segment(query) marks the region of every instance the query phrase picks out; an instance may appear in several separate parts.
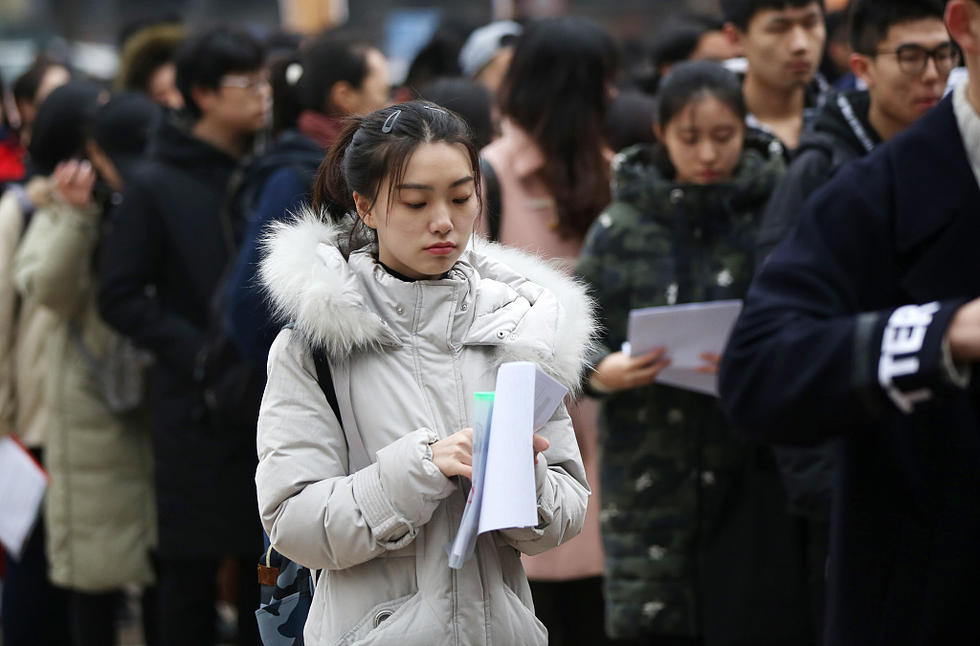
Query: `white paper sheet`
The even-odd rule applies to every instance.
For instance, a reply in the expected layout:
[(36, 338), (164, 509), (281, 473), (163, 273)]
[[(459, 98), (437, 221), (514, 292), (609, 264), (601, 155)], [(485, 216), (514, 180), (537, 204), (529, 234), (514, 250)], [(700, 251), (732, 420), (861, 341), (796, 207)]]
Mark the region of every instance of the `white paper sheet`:
[[(456, 536), (452, 545), (448, 547), (450, 567), (458, 569), (471, 554), (478, 534), (498, 529), (534, 526), (538, 524), (533, 456), (533, 433), (546, 424), (568, 392), (564, 386), (529, 362), (509, 362), (499, 366), (487, 437), (480, 431), (478, 419), (474, 423), (474, 484)], [(480, 455), (485, 437), (485, 459)]]
[(639, 356), (659, 347), (666, 347), (666, 355), (673, 363), (657, 377), (657, 382), (715, 396), (718, 395), (717, 376), (695, 372), (697, 368), (706, 364), (700, 355), (707, 353), (721, 354), (742, 307), (742, 300), (730, 300), (638, 309), (630, 312), (628, 326), (628, 343), (624, 345), (624, 351), (633, 356)]
[(36, 521), (47, 484), (47, 475), (23, 446), (8, 436), (0, 439), (0, 541), (13, 558), (19, 559), (24, 545)]
[(532, 446), (534, 429), (544, 426), (568, 391), (531, 362), (510, 362), (502, 365), (498, 370), (479, 526), (479, 533), (498, 529), (534, 526), (538, 523)]

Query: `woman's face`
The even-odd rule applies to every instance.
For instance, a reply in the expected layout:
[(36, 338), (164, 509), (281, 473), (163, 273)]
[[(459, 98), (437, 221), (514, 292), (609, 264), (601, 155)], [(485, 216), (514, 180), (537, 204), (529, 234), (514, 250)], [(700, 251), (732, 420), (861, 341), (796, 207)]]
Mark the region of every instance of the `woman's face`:
[(474, 173), (465, 146), (440, 142), (420, 144), (408, 160), (403, 178), (397, 186), (392, 187), (387, 177), (378, 188), (378, 198), (372, 206), (368, 197), (353, 193), (358, 212), (365, 224), (377, 232), (380, 261), (393, 270), (413, 279), (437, 279), (450, 269), (460, 256), (468, 243), (479, 208), (475, 192)]
[(678, 183), (707, 185), (730, 179), (739, 159), (744, 139), (745, 126), (733, 110), (712, 95), (708, 94), (692, 100), (667, 123), (658, 128), (658, 135), (666, 148), (670, 159), (677, 172), (676, 179)]

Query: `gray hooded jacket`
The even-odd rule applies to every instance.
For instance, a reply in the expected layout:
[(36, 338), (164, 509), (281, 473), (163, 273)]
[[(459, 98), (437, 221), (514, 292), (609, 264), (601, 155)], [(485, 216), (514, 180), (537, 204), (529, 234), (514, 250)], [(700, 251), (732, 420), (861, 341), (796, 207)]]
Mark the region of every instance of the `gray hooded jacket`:
[[(348, 232), (308, 215), (276, 227), (269, 236), (260, 275), (279, 314), (295, 324), (281, 333), (270, 351), (267, 385), (258, 424), (257, 496), (263, 524), (275, 548), (294, 561), (321, 571), (304, 635), (307, 645), (546, 644), (546, 630), (536, 618), (519, 555), (540, 553), (574, 537), (582, 528), (589, 491), (572, 426), (563, 405), (540, 432), (551, 444), (535, 468), (539, 525), (535, 527), (494, 532), (479, 537), (475, 556), (458, 571), (449, 568), (446, 548), (456, 533), (467, 495), (465, 480), (445, 477), (431, 460), (430, 444), (470, 425), (472, 392), (493, 390), (497, 366), (508, 360), (531, 360), (568, 386), (575, 388), (594, 331), (592, 307), (583, 287), (538, 259), (501, 246), (474, 242), (443, 279), (403, 282), (384, 271), (367, 247), (348, 254), (340, 247)], [(347, 386), (358, 433), (372, 464), (354, 470), (343, 430), (317, 383), (311, 347), (325, 350), (339, 391)]]

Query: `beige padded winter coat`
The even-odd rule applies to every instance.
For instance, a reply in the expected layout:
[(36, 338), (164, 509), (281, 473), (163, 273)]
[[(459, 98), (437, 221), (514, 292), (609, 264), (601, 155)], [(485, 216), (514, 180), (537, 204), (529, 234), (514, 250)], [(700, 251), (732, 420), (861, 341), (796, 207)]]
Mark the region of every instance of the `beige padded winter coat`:
[(44, 461), (50, 476), (45, 512), (50, 579), (57, 586), (94, 593), (116, 589), (126, 584), (148, 584), (154, 579), (149, 554), (156, 541), (152, 456), (148, 424), (136, 416), (120, 417), (107, 409), (78, 343), (69, 334), (69, 324), (75, 324), (89, 353), (101, 360), (112, 333), (96, 312), (92, 265), (99, 228), (99, 213), (83, 212), (62, 202), (51, 201), (36, 210), (15, 258), (15, 282), (26, 304), (43, 308), (55, 319), (46, 341), (44, 358), (36, 368), (44, 374), (44, 407), (48, 412)]
[[(536, 619), (519, 553), (540, 553), (574, 537), (581, 530), (589, 491), (571, 423), (563, 406), (540, 432), (551, 444), (535, 468), (539, 526), (495, 532), (479, 537), (476, 556), (459, 571), (449, 569), (446, 547), (455, 535), (467, 495), (463, 481), (446, 478), (432, 462), (429, 444), (470, 425), (472, 392), (493, 390), (497, 366), (508, 360), (531, 360), (571, 387), (576, 386), (594, 324), (589, 300), (580, 284), (524, 253), (494, 245), (466, 251), (443, 280), (403, 282), (385, 272), (368, 249), (353, 252), (347, 261), (335, 244), (347, 234), (308, 215), (303, 220), (277, 227), (260, 273), (278, 311), (295, 325), (281, 333), (270, 353), (267, 386), (259, 420), (257, 485), (261, 519), (276, 549), (310, 568), (322, 569), (304, 635), (309, 645), (546, 645), (546, 628)], [(349, 475), (346, 439), (316, 380), (310, 346), (326, 349), (336, 384), (349, 378), (351, 406), (372, 465)]]
[[(20, 197), (14, 189), (8, 189), (0, 199), (0, 435), (15, 433), (29, 448), (43, 448), (49, 416), (44, 403), (44, 376), (47, 370), (43, 360), (45, 345), (56, 322), (53, 312), (33, 302), (26, 302), (19, 297), (14, 281), (14, 262), (24, 231), (26, 219)], [(26, 195), (33, 204), (44, 207), (51, 201), (49, 179), (35, 176), (26, 186)]]

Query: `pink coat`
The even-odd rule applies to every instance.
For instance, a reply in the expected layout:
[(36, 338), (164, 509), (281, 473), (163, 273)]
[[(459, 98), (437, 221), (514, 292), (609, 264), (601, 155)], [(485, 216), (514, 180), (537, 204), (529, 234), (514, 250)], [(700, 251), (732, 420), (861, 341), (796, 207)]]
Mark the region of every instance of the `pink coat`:
[[(502, 136), (486, 147), (481, 154), (492, 166), (497, 176), (501, 191), (501, 217), (499, 239), (504, 244), (533, 252), (545, 258), (560, 261), (570, 274), (581, 251), (584, 240), (580, 238), (564, 239), (557, 234), (557, 219), (555, 202), (539, 172), (545, 164), (544, 154), (526, 132), (506, 119), (502, 124)], [(597, 402), (585, 397), (568, 406), (592, 495), (589, 499), (584, 527), (579, 535), (557, 548), (532, 557), (522, 558), (529, 579), (557, 581), (599, 576), (603, 573), (603, 554), (599, 530), (599, 491)]]

